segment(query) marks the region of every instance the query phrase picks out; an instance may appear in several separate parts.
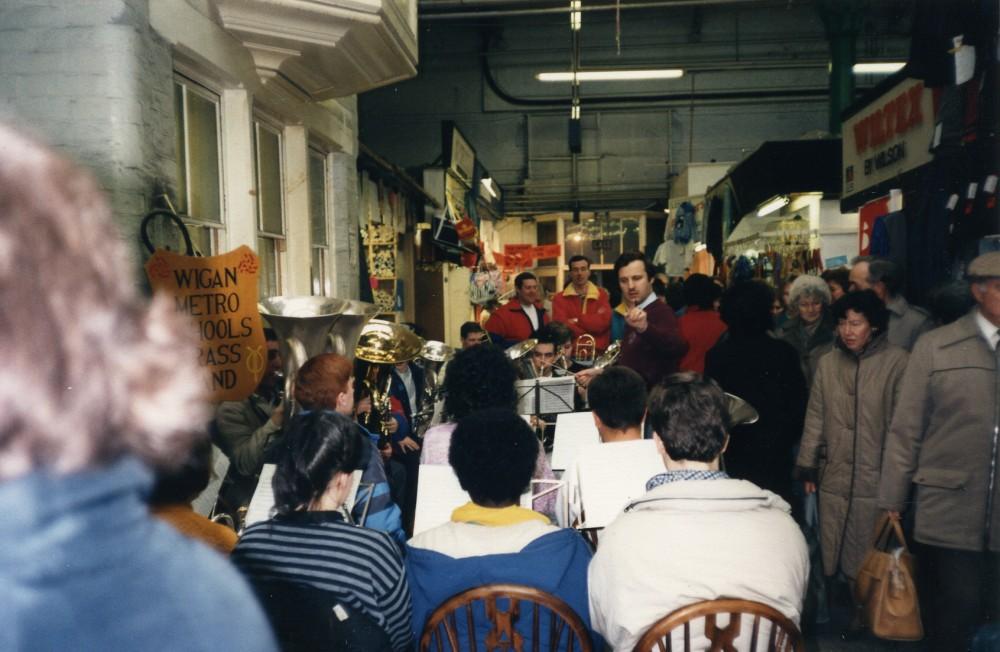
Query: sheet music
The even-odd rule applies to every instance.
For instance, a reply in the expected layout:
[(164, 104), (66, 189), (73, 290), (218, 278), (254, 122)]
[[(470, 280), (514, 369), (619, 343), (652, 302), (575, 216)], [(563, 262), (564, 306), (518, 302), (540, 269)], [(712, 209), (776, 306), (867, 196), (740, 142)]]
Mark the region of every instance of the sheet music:
[(191, 503), (195, 512), (204, 516), (209, 517), (216, 504), (221, 485), (228, 471), (230, 464), (229, 458), (219, 449), (212, 444), (212, 470), (210, 482), (203, 492)]
[(586, 448), (577, 459), (577, 475), (585, 519), (582, 528), (596, 528), (605, 527), (611, 523), (628, 503), (644, 495), (646, 482), (656, 474), (664, 472), (665, 468), (653, 440), (635, 440), (622, 442), (606, 443)]
[(600, 437), (591, 411), (558, 414), (556, 424), (551, 465), (554, 470), (565, 470), (571, 467), (582, 447), (600, 443)]
[[(572, 412), (574, 408), (574, 402), (576, 382), (573, 376), (555, 376), (543, 378), (529, 379), (515, 381), (515, 389), (518, 399), (518, 405), (517, 410), (519, 414), (554, 414)], [(536, 413), (536, 391), (538, 408)]]
[[(269, 519), (275, 503), (273, 488), (273, 478), (276, 468), (276, 464), (265, 464), (259, 477), (257, 486), (252, 497), (246, 514), (245, 523), (246, 528), (259, 521), (265, 521)], [(352, 508), (355, 502), (363, 471), (359, 469), (352, 473), (351, 487), (343, 504)]]
[[(414, 536), (428, 530), (450, 522), (452, 513), (457, 508), (471, 501), (469, 494), (462, 489), (458, 479), (450, 465), (421, 465), (419, 469), (417, 496), (413, 532)], [(526, 500), (529, 509), (532, 502), (532, 493), (530, 489), (521, 496), (520, 503), (523, 507)], [(557, 483), (553, 490), (557, 490), (561, 484), (558, 480), (532, 480), (532, 483)]]
[(265, 464), (262, 468), (256, 488), (249, 504), (245, 519), (245, 526), (248, 527), (256, 522), (268, 520), (274, 504), (274, 499), (272, 481), (276, 468), (276, 464)]

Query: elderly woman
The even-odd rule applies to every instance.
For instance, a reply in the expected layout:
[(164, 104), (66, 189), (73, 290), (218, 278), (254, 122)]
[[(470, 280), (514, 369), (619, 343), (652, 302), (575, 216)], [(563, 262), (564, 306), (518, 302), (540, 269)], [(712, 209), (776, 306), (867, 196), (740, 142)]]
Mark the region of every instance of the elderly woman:
[(276, 649), (266, 620), (241, 578), (221, 556), (151, 517), (145, 501), (153, 484), (153, 470), (173, 470), (186, 458), (209, 414), (200, 396), (203, 386), (185, 323), (176, 315), (172, 301), (162, 296), (150, 306), (138, 296), (124, 238), (115, 230), (110, 209), (92, 176), (42, 146), (0, 125), (0, 328), (4, 341), (0, 383), (0, 580), (4, 592), (0, 609), (0, 650), (238, 649), (257, 652)]
[[(493, 407), (504, 408), (512, 412), (516, 409), (517, 399), (514, 384), (517, 374), (515, 368), (500, 349), (492, 345), (481, 345), (458, 352), (449, 363), (444, 387), (447, 422), (429, 429), (424, 435), (421, 464), (447, 464), (451, 438), (457, 421), (473, 412)], [(555, 479), (543, 448), (539, 447), (533, 478), (538, 479)], [(537, 510), (550, 515), (554, 513), (555, 497), (552, 492), (534, 501), (533, 507)]]
[(875, 292), (867, 290), (848, 294), (833, 304), (832, 311), (837, 323), (837, 337), (834, 348), (820, 359), (812, 388), (797, 464), (799, 476), (805, 478), (806, 493), (819, 492), (821, 543), (825, 573), (851, 582), (855, 580), (866, 550), (870, 544), (878, 513), (877, 500), (883, 449), (908, 357), (906, 351), (889, 343), (886, 339), (889, 313)]
[[(293, 597), (308, 601), (319, 591), (368, 617), (389, 636), (393, 651), (410, 649), (410, 596), (400, 551), (392, 537), (384, 532), (355, 526), (345, 521), (341, 511), (352, 486), (352, 473), (362, 467), (365, 450), (371, 447), (359, 426), (348, 417), (331, 411), (320, 410), (296, 416), (288, 425), (285, 451), (272, 480), (275, 502), (273, 519), (250, 525), (245, 531), (232, 555), (232, 560), (248, 577), (262, 595), (268, 596), (267, 583), (289, 586), (302, 595)], [(282, 640), (295, 640), (307, 634), (299, 630), (321, 625), (308, 622), (285, 628), (277, 618), (277, 633)], [(274, 615), (284, 605), (265, 599), (265, 608)]]
[(798, 277), (790, 286), (789, 301), (795, 308), (796, 315), (785, 322), (778, 330), (778, 337), (792, 345), (798, 353), (807, 384), (811, 382), (818, 359), (833, 342), (835, 326), (829, 313), (831, 295), (827, 283), (817, 276), (805, 275)]

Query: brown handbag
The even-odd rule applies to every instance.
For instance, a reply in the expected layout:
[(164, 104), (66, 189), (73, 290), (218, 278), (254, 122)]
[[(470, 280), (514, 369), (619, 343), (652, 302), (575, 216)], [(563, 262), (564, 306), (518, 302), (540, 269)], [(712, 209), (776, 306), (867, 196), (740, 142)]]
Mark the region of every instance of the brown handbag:
[[(866, 554), (855, 583), (855, 600), (862, 606), (867, 623), (874, 635), (881, 639), (901, 641), (920, 641), (924, 636), (914, 576), (915, 560), (908, 548), (899, 522), (885, 514), (878, 523), (872, 548)], [(889, 550), (889, 542), (894, 534), (901, 547)]]

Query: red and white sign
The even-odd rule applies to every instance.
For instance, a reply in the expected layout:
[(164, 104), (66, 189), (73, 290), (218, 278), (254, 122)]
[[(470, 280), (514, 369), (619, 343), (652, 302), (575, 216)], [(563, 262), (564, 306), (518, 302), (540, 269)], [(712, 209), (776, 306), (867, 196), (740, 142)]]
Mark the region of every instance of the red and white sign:
[(868, 107), (845, 121), (842, 127), (843, 183), (842, 200), (850, 197), (931, 161), (930, 149), (933, 137), (935, 120), (933, 94), (921, 81), (907, 78), (891, 88)]

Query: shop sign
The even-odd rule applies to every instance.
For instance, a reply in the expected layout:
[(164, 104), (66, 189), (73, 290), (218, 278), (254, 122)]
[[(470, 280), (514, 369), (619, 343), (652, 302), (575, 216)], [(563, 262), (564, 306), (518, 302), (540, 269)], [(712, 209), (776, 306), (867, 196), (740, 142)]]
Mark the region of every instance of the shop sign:
[(558, 258), (561, 254), (561, 245), (557, 244), (550, 244), (548, 245), (542, 245), (534, 247), (533, 254), (534, 259), (539, 260), (551, 258)]
[(534, 246), (529, 244), (505, 244), (503, 253), (504, 267), (509, 269), (516, 268), (522, 268), (530, 266), (534, 261)]
[(873, 102), (870, 106), (854, 115), (844, 122), (842, 128), (843, 175), (843, 198), (859, 193), (931, 161), (932, 157), (929, 151), (934, 131), (934, 111), (932, 91), (919, 80), (905, 79)]
[(206, 370), (206, 389), (212, 401), (243, 400), (254, 391), (267, 365), (267, 353), (261, 317), (258, 310), (258, 257), (248, 246), (242, 246), (235, 250), (218, 256), (204, 257), (185, 256), (158, 248), (146, 263), (145, 269), (153, 290), (164, 293), (171, 297), (178, 311), (190, 317), (198, 335), (198, 357), (200, 365)]

